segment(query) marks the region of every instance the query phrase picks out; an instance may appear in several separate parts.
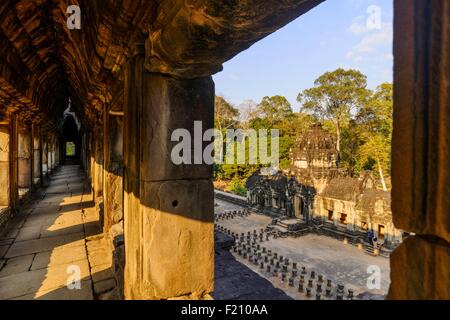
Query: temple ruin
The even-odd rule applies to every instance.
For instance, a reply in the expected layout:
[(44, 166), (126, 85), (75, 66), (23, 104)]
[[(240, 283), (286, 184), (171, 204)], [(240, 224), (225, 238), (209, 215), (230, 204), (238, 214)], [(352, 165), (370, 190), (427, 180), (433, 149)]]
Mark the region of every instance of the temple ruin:
[[(257, 212), (265, 213), (277, 219), (275, 223), (285, 227), (287, 234), (304, 234), (308, 230), (325, 234), (341, 239), (346, 239), (352, 243), (377, 248), (371, 250), (383, 251), (387, 256), (402, 240), (402, 231), (395, 228), (392, 218), (390, 192), (377, 189), (377, 183), (371, 172), (363, 172), (360, 177), (351, 177), (338, 166), (338, 155), (335, 138), (324, 129), (319, 126), (315, 126), (301, 137), (297, 142), (293, 151), (293, 162), (291, 168), (283, 172), (279, 172), (274, 175), (260, 173), (256, 173), (247, 180), (248, 200), (249, 206)], [(376, 238), (376, 243), (372, 244), (366, 235), (370, 229)]]

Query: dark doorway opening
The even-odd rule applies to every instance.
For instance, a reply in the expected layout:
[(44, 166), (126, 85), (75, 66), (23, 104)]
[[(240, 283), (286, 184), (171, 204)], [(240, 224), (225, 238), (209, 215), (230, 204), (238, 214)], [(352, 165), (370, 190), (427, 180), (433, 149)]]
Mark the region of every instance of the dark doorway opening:
[(79, 134), (79, 130), (76, 122), (72, 115), (68, 115), (65, 119), (62, 129), (62, 156), (63, 164), (78, 164), (80, 161), (81, 139), (81, 135)]

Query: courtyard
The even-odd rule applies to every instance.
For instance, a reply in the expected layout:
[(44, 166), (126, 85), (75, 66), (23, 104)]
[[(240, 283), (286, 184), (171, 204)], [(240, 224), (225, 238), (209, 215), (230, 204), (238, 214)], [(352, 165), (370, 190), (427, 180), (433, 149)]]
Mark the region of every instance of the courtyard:
[[(389, 259), (371, 256), (356, 247), (328, 237), (309, 234), (298, 238), (272, 238), (268, 241), (260, 242), (261, 246), (298, 264), (300, 269), (303, 265), (308, 272), (312, 271), (337, 284), (343, 284), (346, 289), (354, 290), (356, 296), (361, 294), (366, 297), (379, 298), (387, 294), (390, 283), (390, 270)], [(221, 226), (239, 234), (262, 229), (271, 223), (271, 217), (252, 213), (244, 217), (236, 216), (232, 219), (219, 221)], [(246, 265), (255, 272), (268, 280), (276, 287), (282, 290), (293, 299), (305, 299), (304, 294), (299, 293), (296, 286), (292, 287), (288, 286), (286, 281), (281, 281), (280, 277), (275, 277), (233, 252), (236, 260)], [(215, 213), (244, 209), (241, 207), (222, 200), (216, 199)], [(381, 279), (379, 288), (367, 287), (369, 277), (373, 274), (367, 272), (374, 269), (380, 272)]]

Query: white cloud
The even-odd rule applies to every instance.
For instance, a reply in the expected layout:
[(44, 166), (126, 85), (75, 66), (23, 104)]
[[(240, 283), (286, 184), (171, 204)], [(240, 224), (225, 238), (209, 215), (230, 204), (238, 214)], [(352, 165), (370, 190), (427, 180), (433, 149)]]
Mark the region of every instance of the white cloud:
[(347, 58), (356, 61), (360, 61), (366, 56), (370, 54), (381, 54), (380, 58), (387, 59), (386, 52), (379, 52), (379, 48), (390, 44), (393, 42), (393, 28), (392, 23), (383, 23), (380, 29), (376, 30), (364, 30), (360, 25), (359, 28), (355, 25), (356, 26), (351, 27), (352, 33), (357, 34), (356, 31), (363, 35), (361, 39), (358, 44), (353, 47), (347, 54)]
[(351, 25), (348, 29), (351, 33), (355, 35), (359, 35), (365, 33), (369, 31), (365, 22), (365, 17), (363, 16), (358, 16), (358, 17), (354, 19), (353, 23)]

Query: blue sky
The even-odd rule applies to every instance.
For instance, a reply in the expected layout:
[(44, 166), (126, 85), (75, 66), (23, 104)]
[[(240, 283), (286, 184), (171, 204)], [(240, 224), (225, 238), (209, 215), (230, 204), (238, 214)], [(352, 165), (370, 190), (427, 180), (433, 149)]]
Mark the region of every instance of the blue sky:
[[(393, 0), (328, 0), (276, 32), (255, 44), (250, 48), (224, 64), (224, 70), (214, 76), (217, 94), (223, 95), (237, 106), (249, 98), (258, 103), (266, 95), (284, 95), (291, 103), (295, 111), (300, 107), (295, 98), (299, 92), (312, 86), (315, 79), (326, 71), (331, 71), (340, 67), (358, 69), (368, 76), (369, 88), (374, 88), (379, 84), (387, 81), (391, 82), (393, 77), (392, 36)], [(374, 25), (371, 12), (375, 7), (380, 9), (381, 24)]]

